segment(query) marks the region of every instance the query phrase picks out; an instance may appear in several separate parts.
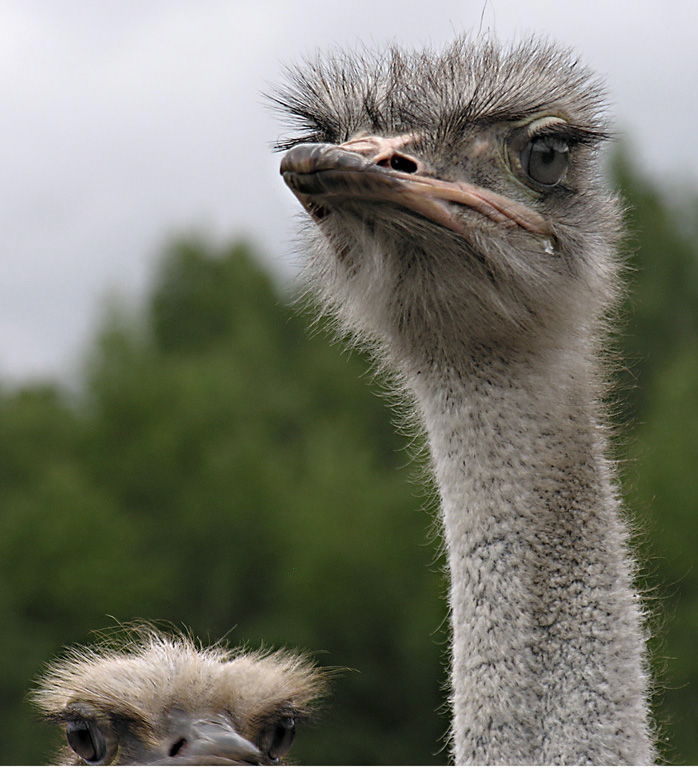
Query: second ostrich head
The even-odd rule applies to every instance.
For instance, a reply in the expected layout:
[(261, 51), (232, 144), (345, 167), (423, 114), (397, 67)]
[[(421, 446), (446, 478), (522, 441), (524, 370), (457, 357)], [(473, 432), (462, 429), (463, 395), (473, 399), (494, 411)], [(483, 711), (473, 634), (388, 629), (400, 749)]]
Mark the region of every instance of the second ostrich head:
[(322, 673), (300, 655), (280, 651), (269, 654), (228, 650), (220, 646), (201, 648), (189, 639), (143, 630), (123, 646), (108, 645), (75, 649), (65, 658), (52, 663), (32, 697), (46, 718), (63, 725), (68, 742), (58, 757), (62, 764), (80, 765), (181, 764), (279, 764), (292, 744), (297, 722), (307, 718), (325, 687)]

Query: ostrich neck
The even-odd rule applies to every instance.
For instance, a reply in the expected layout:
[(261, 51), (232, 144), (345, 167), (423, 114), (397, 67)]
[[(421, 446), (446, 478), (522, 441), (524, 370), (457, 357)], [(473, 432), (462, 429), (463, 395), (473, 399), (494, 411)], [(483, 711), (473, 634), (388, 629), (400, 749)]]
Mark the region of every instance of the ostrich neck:
[(632, 589), (632, 565), (627, 554), (625, 527), (621, 519), (597, 411), (594, 367), (562, 350), (547, 350), (524, 356), (479, 351), (457, 366), (438, 364), (412, 366), (408, 378), (427, 431), (435, 474), (442, 498), (443, 525), (451, 579), (453, 739), (456, 763), (604, 764), (647, 763), (652, 759), (647, 720), (644, 644), (638, 600)]

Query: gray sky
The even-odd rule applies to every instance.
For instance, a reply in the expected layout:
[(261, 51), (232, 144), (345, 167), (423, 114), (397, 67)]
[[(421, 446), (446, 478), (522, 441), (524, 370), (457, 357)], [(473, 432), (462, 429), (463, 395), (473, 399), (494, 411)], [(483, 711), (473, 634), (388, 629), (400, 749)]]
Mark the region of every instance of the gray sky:
[(571, 0), (553, 2), (542, 0), (402, 0), (398, 2), (313, 0), (2, 0), (0, 7), (0, 136), (0, 262), (0, 382), (72, 371), (110, 292), (139, 297), (147, 287), (158, 249), (169, 235), (195, 230), (223, 239), (242, 233), (260, 245), (279, 269), (291, 274), (295, 203), (278, 176), (278, 158), (269, 151), (281, 128), (259, 94), (280, 79), (281, 67), (320, 47), (395, 42), (441, 46), (461, 32), (493, 31), (503, 40), (540, 32), (577, 49), (588, 64), (606, 76), (619, 131), (627, 133), (640, 163), (666, 187), (698, 181), (698, 30), (698, 4), (693, 0)]

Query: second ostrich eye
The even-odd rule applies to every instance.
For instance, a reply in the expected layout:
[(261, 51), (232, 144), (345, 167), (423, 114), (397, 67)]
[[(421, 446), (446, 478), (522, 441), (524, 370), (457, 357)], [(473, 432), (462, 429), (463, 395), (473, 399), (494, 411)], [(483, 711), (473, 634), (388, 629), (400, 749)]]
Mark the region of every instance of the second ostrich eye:
[(66, 723), (66, 734), (69, 745), (73, 750), (85, 763), (93, 765), (101, 763), (106, 758), (107, 748), (105, 739), (101, 731), (93, 722), (86, 720), (73, 720)]
[(295, 735), (295, 723), (293, 718), (289, 717), (283, 717), (278, 721), (269, 726), (262, 735), (261, 742), (259, 746), (271, 761), (275, 762), (281, 759), (289, 750), (293, 742)]
[(520, 153), (521, 168), (528, 177), (537, 184), (547, 187), (552, 187), (559, 183), (566, 173), (569, 163), (569, 145), (564, 139), (554, 136), (542, 136), (531, 139), (525, 146)]

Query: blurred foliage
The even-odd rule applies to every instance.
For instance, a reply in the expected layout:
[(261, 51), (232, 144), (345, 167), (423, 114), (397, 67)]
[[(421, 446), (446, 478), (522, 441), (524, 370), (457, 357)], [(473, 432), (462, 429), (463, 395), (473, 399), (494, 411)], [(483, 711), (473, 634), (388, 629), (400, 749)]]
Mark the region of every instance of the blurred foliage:
[(647, 401), (655, 378), (661, 375), (679, 348), (697, 349), (698, 331), (698, 193), (692, 189), (674, 190), (671, 198), (635, 171), (626, 150), (620, 150), (613, 158), (612, 171), (626, 204), (627, 235), (625, 247), (628, 257), (630, 291), (624, 313), (626, 321), (622, 327), (622, 358), (626, 368), (620, 372), (618, 386), (622, 394), (621, 409), (624, 423), (645, 418), (651, 410)]
[(624, 313), (626, 319), (620, 340), (625, 367), (620, 376), (621, 408), (625, 425), (621, 457), (627, 460), (623, 465), (623, 483), (629, 509), (636, 513), (644, 570), (642, 577), (654, 637), (650, 645), (656, 683), (655, 712), (666, 762), (698, 765), (698, 571), (695, 566), (698, 549), (698, 196), (693, 189), (674, 190), (672, 197), (664, 194), (647, 179), (637, 175), (626, 153), (616, 154), (613, 172), (627, 204), (628, 252), (630, 264), (630, 289)]
[[(307, 649), (324, 665), (344, 668), (317, 724), (299, 732), (293, 758), (303, 763), (396, 764), (445, 763), (447, 754), (438, 751), (449, 722), (442, 707), (445, 673), (444, 584), (427, 493), (410, 481), (418, 471), (366, 371), (369, 364), (359, 354), (346, 355), (322, 333), (308, 334), (309, 318), (290, 306), (243, 242), (220, 248), (187, 238), (167, 248), (142, 314), (112, 311), (90, 351), (80, 389), (71, 392), (55, 384), (0, 391), (0, 757), (7, 763), (45, 762), (57, 740), (54, 728), (38, 723), (24, 699), (29, 683), (63, 646), (92, 640), (91, 631), (134, 618), (165, 619), (204, 638)], [(632, 287), (624, 314), (622, 392), (624, 482), (644, 533), (645, 581), (662, 640), (655, 652), (659, 679), (658, 710), (670, 761), (698, 763), (698, 574), (692, 565), (698, 546), (698, 240), (690, 204), (681, 212), (619, 156), (613, 170), (627, 199)]]
[(292, 310), (242, 243), (220, 249), (193, 240), (176, 243), (167, 251), (143, 317), (112, 313), (90, 355), (82, 390), (70, 395), (53, 386), (6, 392), (0, 400), (0, 596), (4, 626), (0, 638), (0, 737), (2, 759), (20, 763), (47, 760), (50, 736), (35, 723), (21, 697), (43, 664), (66, 644), (91, 641), (90, 631), (136, 617), (165, 619), (208, 640), (227, 635), (231, 643), (282, 645), (314, 651), (320, 664), (343, 668), (321, 724), (299, 732), (293, 755), (302, 762), (433, 762), (447, 724), (438, 714), (444, 678), (439, 630), (444, 611), (442, 576), (427, 542), (431, 520), (409, 477), (409, 462), (383, 403), (362, 380), (367, 362), (341, 354), (322, 334), (308, 336), (309, 319)]

